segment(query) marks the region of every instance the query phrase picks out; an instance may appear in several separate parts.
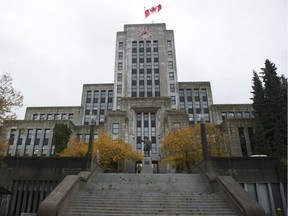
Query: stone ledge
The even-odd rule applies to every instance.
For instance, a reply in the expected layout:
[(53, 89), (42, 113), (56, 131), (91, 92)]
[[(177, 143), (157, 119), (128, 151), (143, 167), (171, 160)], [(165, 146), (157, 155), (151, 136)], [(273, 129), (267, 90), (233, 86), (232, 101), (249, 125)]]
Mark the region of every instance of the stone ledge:
[(79, 183), (81, 179), (81, 177), (77, 175), (67, 175), (60, 183), (48, 196), (40, 205), (38, 211), (37, 215), (40, 216), (55, 216), (60, 215), (61, 211), (67, 202), (68, 202), (75, 192), (77, 192), (79, 188)]
[(248, 216), (264, 216), (266, 215), (264, 210), (260, 204), (254, 199), (230, 176), (218, 176), (216, 179), (218, 186), (219, 189), (223, 194), (227, 201), (232, 205), (233, 205), (235, 210), (237, 210), (239, 215)]

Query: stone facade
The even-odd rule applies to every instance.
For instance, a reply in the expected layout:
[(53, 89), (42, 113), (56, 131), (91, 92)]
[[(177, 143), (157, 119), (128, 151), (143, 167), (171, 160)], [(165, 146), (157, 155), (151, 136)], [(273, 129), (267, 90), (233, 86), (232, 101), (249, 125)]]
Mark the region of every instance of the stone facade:
[[(249, 120), (252, 116), (252, 106), (248, 104), (244, 105), (214, 105), (210, 82), (178, 82), (177, 75), (174, 34), (172, 30), (167, 30), (165, 24), (138, 24), (124, 26), (124, 31), (117, 32), (116, 39), (115, 60), (114, 83), (83, 84), (81, 106), (47, 107), (28, 107), (24, 119), (5, 123), (4, 127), (9, 143), (8, 155), (47, 156), (53, 155), (54, 146), (52, 141), (54, 124), (61, 122), (67, 124), (75, 134), (82, 140), (89, 141), (89, 126), (93, 118), (96, 122), (96, 136), (100, 127), (111, 133), (114, 138), (121, 137), (131, 144), (136, 151), (143, 152), (143, 139), (148, 137), (152, 144), (151, 156), (152, 162), (158, 166), (161, 158), (160, 148), (163, 137), (171, 128), (182, 127), (197, 123), (203, 115), (206, 122), (220, 124), (224, 119), (225, 126), (222, 126), (233, 136), (231, 144), (232, 154), (236, 156), (247, 156), (239, 148), (239, 136), (237, 127), (252, 127), (253, 122), (249, 121), (249, 126), (243, 126), (244, 122), (235, 124), (228, 119), (233, 116), (238, 118), (246, 118), (249, 111)], [(247, 155), (252, 154), (250, 142), (247, 142)]]

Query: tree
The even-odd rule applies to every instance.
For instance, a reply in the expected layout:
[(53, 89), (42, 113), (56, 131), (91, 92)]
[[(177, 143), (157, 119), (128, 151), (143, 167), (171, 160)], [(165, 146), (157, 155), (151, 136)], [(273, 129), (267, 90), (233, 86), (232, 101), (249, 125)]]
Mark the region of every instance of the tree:
[[(164, 162), (168, 163), (172, 163), (178, 169), (182, 169), (190, 171), (190, 166), (194, 164), (202, 159), (202, 149), (201, 132), (200, 125), (199, 124), (187, 127), (176, 130), (174, 129), (165, 134), (161, 147), (161, 151), (165, 154)], [(226, 145), (227, 139), (226, 135), (216, 126), (212, 124), (205, 123), (208, 148), (209, 155), (215, 157), (226, 156), (230, 155)]]
[(68, 157), (66, 156), (73, 157), (77, 157), (82, 156), (82, 157), (86, 156), (88, 149), (88, 143), (83, 141), (79, 141), (79, 138), (76, 136), (71, 136), (69, 140), (69, 143), (67, 147), (60, 152), (56, 154), (61, 157)]
[(255, 131), (256, 153), (259, 154), (265, 154), (271, 156), (286, 156), (287, 152), (287, 79), (282, 75), (281, 77), (277, 76), (277, 69), (274, 63), (273, 63), (266, 59), (265, 64), (265, 68), (261, 68), (261, 73), (262, 82), (256, 72), (253, 72), (252, 95), (253, 93), (253, 105), (255, 120)]
[(65, 124), (60, 123), (56, 123), (54, 128), (53, 131), (53, 143), (55, 146), (55, 148), (54, 153), (56, 154), (64, 150), (67, 146), (67, 144), (69, 140), (70, 136), (72, 132), (70, 128)]
[[(132, 149), (131, 145), (119, 138), (115, 140), (112, 140), (111, 136), (100, 131), (98, 135), (98, 139), (94, 141), (93, 156), (94, 158), (98, 159), (102, 166), (107, 169), (117, 169), (118, 163), (129, 159), (135, 161), (142, 160), (143, 155)], [(73, 156), (86, 156), (88, 149), (88, 143), (79, 141), (76, 137), (71, 137), (67, 148), (57, 154), (62, 157)]]
[(13, 83), (12, 84), (13, 79), (12, 78), (9, 74), (5, 73), (1, 76), (0, 81), (0, 124), (1, 124), (6, 120), (11, 120), (16, 119), (16, 115), (13, 110), (14, 109), (22, 107), (23, 103), (23, 96), (22, 96), (20, 91), (15, 90), (12, 85)]

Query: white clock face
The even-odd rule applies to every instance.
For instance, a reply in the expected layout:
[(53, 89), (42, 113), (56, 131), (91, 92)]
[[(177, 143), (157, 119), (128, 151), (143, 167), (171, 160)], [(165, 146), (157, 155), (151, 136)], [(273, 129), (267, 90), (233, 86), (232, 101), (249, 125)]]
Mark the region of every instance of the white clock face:
[(149, 39), (152, 35), (152, 31), (148, 28), (144, 27), (144, 28), (139, 30), (137, 34), (140, 39), (144, 40)]

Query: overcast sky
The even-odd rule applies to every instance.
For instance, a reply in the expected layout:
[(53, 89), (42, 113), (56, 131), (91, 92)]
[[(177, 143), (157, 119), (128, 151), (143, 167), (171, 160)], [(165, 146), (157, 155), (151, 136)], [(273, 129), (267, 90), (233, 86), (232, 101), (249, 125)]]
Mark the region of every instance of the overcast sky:
[(79, 106), (81, 101), (82, 85), (88, 83), (113, 83), (116, 31), (123, 31), (124, 24), (138, 24), (144, 22), (144, 7), (148, 8), (152, 6), (162, 5), (162, 10), (146, 19), (144, 23), (166, 23), (166, 28), (174, 31), (178, 77), (178, 81), (211, 81), (214, 104), (233, 103), (251, 103), (251, 87), (253, 70), (260, 71), (266, 59), (275, 63), (279, 74), (284, 74), (287, 78), (287, 0), (281, 0), (112, 0), (22, 0), (0, 0), (0, 72), (10, 73), (14, 80), (13, 86), (24, 94), (24, 105), (17, 113), (19, 118), (23, 120), (26, 107), (33, 106)]

